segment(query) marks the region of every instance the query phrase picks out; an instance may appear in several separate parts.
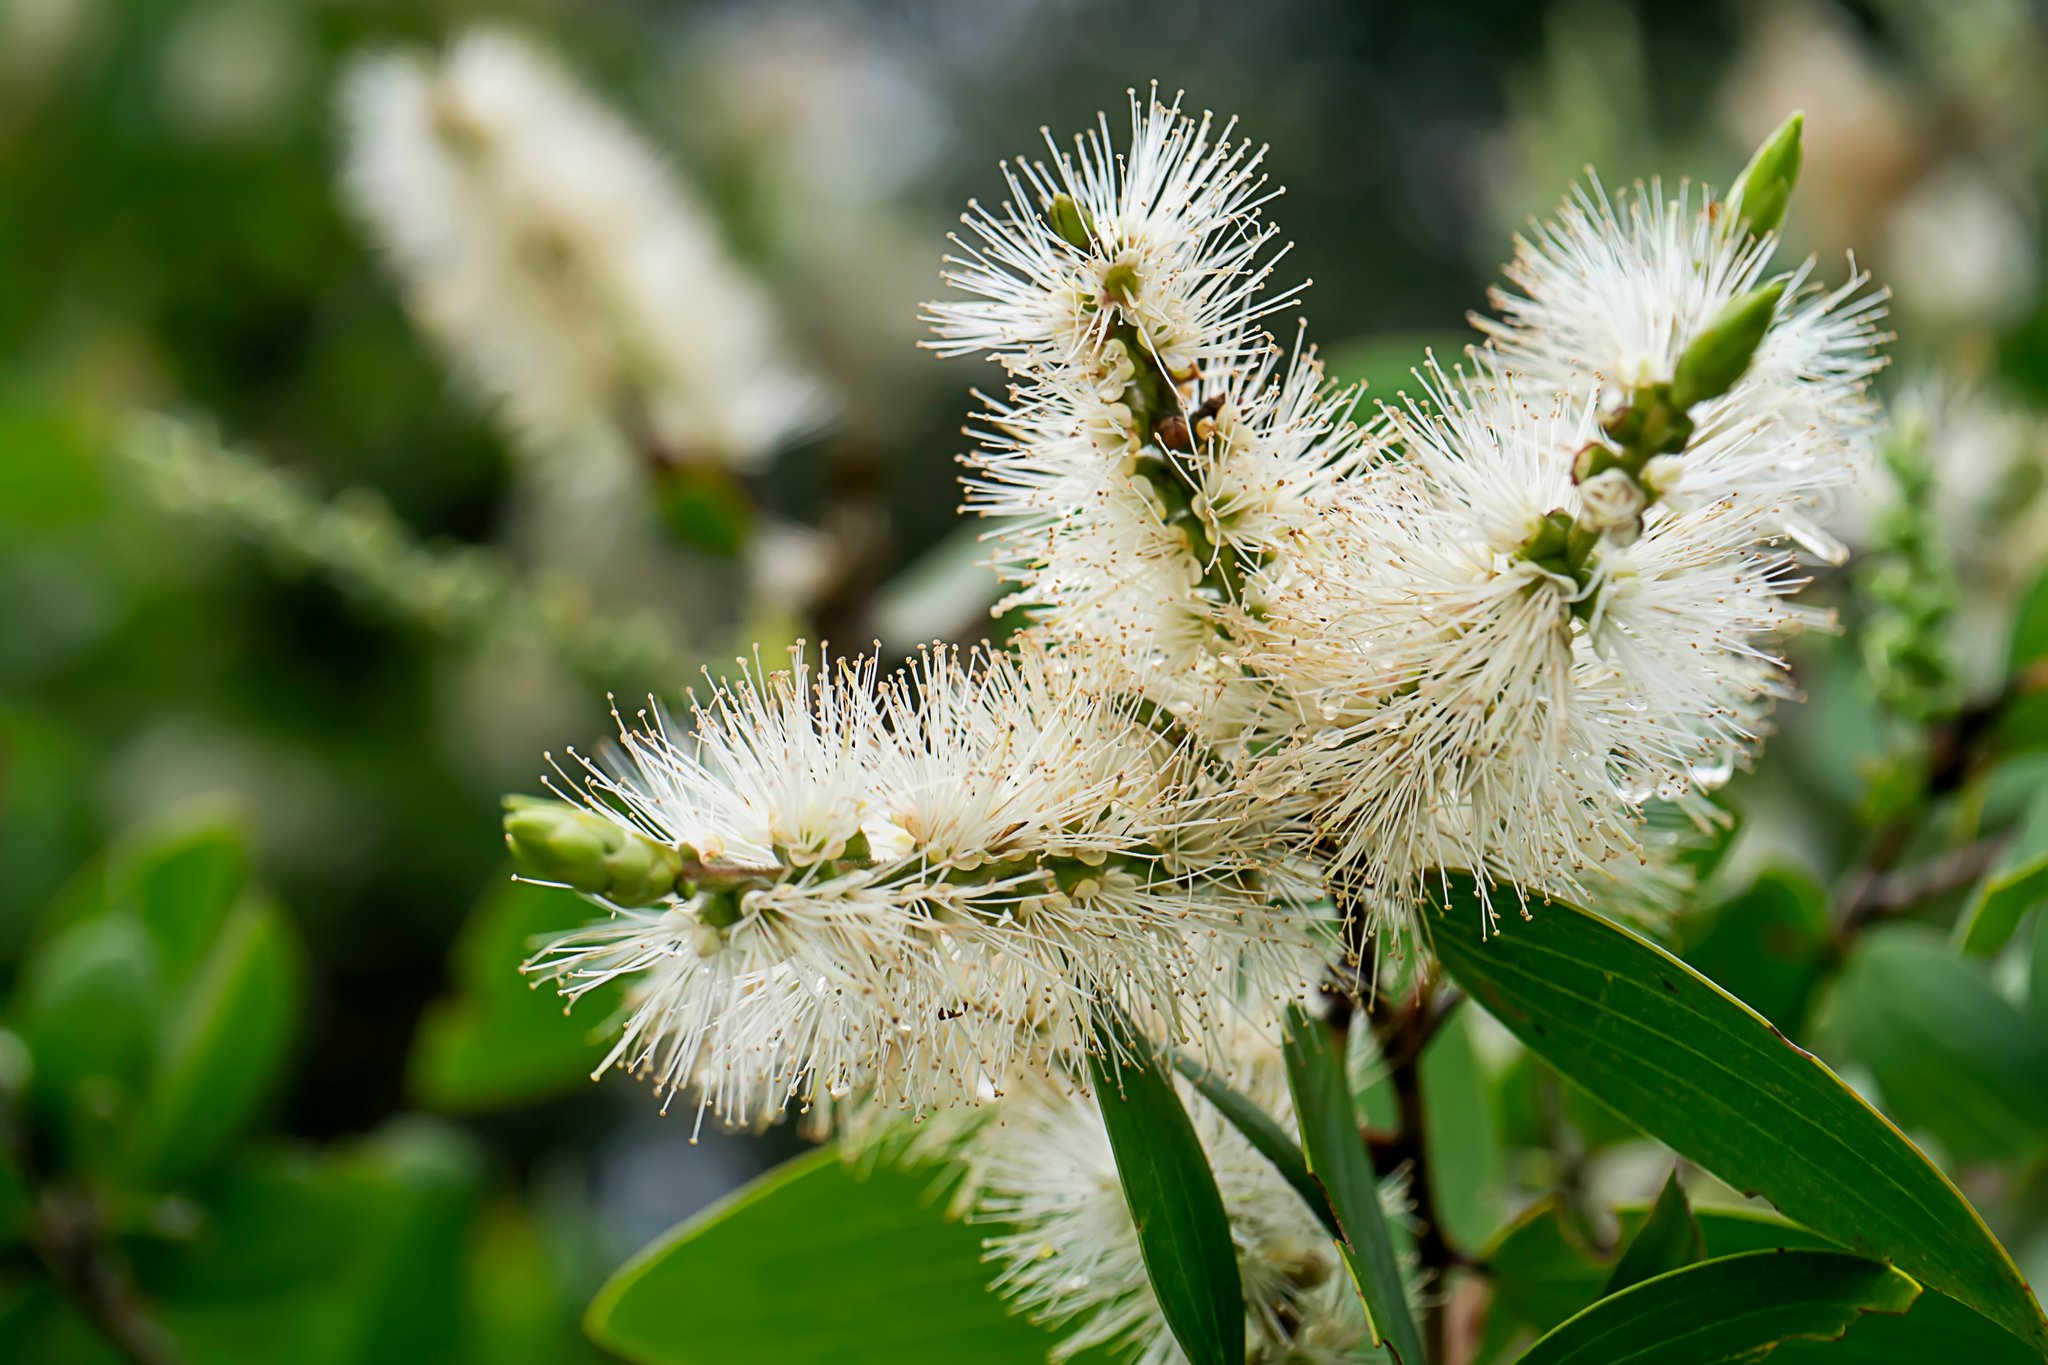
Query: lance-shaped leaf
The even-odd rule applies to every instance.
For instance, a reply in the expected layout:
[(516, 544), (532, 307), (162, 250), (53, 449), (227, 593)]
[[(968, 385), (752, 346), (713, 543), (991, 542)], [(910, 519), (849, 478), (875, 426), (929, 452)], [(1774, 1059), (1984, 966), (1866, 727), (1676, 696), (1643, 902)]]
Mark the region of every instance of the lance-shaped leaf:
[(1788, 1215), (1857, 1253), (1891, 1260), (1918, 1279), (1954, 1296), (2028, 1341), (2048, 1345), (2048, 1323), (2011, 1259), (1961, 1193), (1904, 1136), (1815, 1058), (1793, 1045), (1754, 1012), (1663, 950), (1596, 915), (1559, 902), (1532, 901), (1532, 916), (1484, 942), (1466, 928), (1480, 920), (1477, 886), (1469, 876), (1454, 873), (1438, 891), (1450, 910), (1434, 928), (1435, 951), (1450, 974), (1534, 1053), (1650, 1134), (1735, 1187), (1767, 1198)]
[(1295, 1006), (1289, 1009), (1284, 1050), (1292, 1094), (1309, 1169), (1324, 1190), (1340, 1227), (1339, 1247), (1370, 1316), (1375, 1337), (1387, 1345), (1400, 1365), (1423, 1365), (1425, 1359), (1418, 1330), (1409, 1311), (1400, 1268), (1379, 1199), (1377, 1176), (1358, 1130), (1343, 1065), (1327, 1027)]
[(1267, 1159), (1335, 1237), (1342, 1235), (1323, 1191), (1311, 1173), (1300, 1147), (1278, 1122), (1246, 1096), (1230, 1087), (1209, 1067), (1176, 1049), (1169, 1054), (1175, 1068), (1195, 1086), (1198, 1092), (1238, 1130), (1259, 1154)]
[(1604, 1295), (1613, 1295), (1653, 1277), (1690, 1265), (1705, 1258), (1702, 1227), (1691, 1209), (1675, 1171), (1663, 1186), (1645, 1221), (1628, 1242), (1606, 1284)]
[[(1512, 1338), (1519, 1323), (1539, 1335), (1596, 1302), (1613, 1264), (1574, 1240), (1558, 1216), (1555, 1201), (1545, 1199), (1503, 1229), (1480, 1258), (1496, 1295), (1488, 1330), (1498, 1341)], [(1940, 1292), (1925, 1288), (1906, 1315), (1869, 1314), (1855, 1322), (1841, 1341), (1792, 1341), (1770, 1354), (1770, 1365), (1812, 1361), (1816, 1365), (1899, 1365), (1953, 1359), (1976, 1365), (2037, 1365), (2041, 1357), (2010, 1334)], [(1767, 1213), (1748, 1209), (1703, 1207), (1696, 1211), (1708, 1259), (1759, 1251), (1793, 1249), (1838, 1250), (1816, 1234)], [(1617, 1209), (1624, 1237), (1638, 1235), (1651, 1211), (1640, 1205)]]
[(1243, 1365), (1245, 1358), (1245, 1313), (1242, 1286), (1228, 1216), (1208, 1160), (1171, 1077), (1144, 1040), (1122, 1020), (1105, 1013), (1097, 1017), (1089, 1068), (1130, 1213), (1138, 1233), (1141, 1257), (1166, 1322), (1192, 1365)]
[(1905, 1314), (1921, 1291), (1917, 1282), (1890, 1266), (1836, 1251), (1770, 1250), (1723, 1258), (1669, 1272), (1602, 1300), (1547, 1333), (1520, 1358), (1519, 1365), (1616, 1365), (1654, 1361), (1659, 1365), (1749, 1365), (1788, 1341), (1836, 1341), (1865, 1313)]

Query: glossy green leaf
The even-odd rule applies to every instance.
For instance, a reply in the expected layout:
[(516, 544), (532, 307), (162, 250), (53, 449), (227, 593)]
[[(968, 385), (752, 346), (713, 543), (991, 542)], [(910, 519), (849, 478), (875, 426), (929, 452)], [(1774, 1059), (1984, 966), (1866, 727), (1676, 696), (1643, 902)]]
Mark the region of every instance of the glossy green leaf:
[[(1139, 1242), (1142, 1259), (1165, 1321), (1192, 1365), (1242, 1365), (1245, 1357), (1244, 1298), (1228, 1216), (1206, 1155), (1168, 1070), (1151, 1053), (1150, 1047), (1120, 1020), (1100, 1017), (1089, 1063), (1093, 1085)], [(1312, 1170), (1316, 1169), (1315, 1147), (1304, 1143)], [(1345, 1210), (1332, 1202), (1341, 1220)]]
[(1327, 1025), (1290, 1006), (1283, 1049), (1297, 1117), (1310, 1170), (1324, 1190), (1341, 1229), (1339, 1247), (1368, 1312), (1375, 1333), (1401, 1365), (1423, 1365), (1425, 1360), (1419, 1332), (1409, 1309), (1399, 1263), (1379, 1197), (1378, 1178), (1358, 1130), (1344, 1068)]
[[(1488, 1331), (1496, 1341), (1512, 1340), (1518, 1325), (1531, 1335), (1546, 1331), (1595, 1302), (1612, 1273), (1616, 1257), (1595, 1255), (1566, 1230), (1553, 1201), (1544, 1199), (1502, 1230), (1480, 1258), (1494, 1293)], [(2034, 1365), (2040, 1358), (2015, 1337), (1941, 1293), (1928, 1288), (1905, 1316), (1881, 1315), (1858, 1319), (1841, 1343), (1788, 1342), (1770, 1357), (1774, 1365), (1789, 1361), (1919, 1365), (1954, 1357), (1978, 1365)], [(1695, 1210), (1708, 1259), (1772, 1249), (1835, 1249), (1826, 1239), (1769, 1213), (1743, 1208), (1706, 1207)], [(1638, 1204), (1617, 1210), (1623, 1241), (1637, 1237), (1650, 1210)]]
[(1008, 1310), (988, 1285), (993, 1272), (980, 1260), (984, 1229), (946, 1217), (932, 1172), (881, 1166), (862, 1179), (829, 1148), (787, 1163), (681, 1225), (634, 1257), (600, 1290), (586, 1317), (586, 1329), (597, 1343), (636, 1365), (724, 1365), (738, 1361), (783, 1361), (822, 1365), (897, 1365), (925, 1361), (972, 1361), (979, 1365), (1042, 1365), (1056, 1338)]
[(457, 992), (431, 1004), (422, 1018), (409, 1063), (408, 1087), (423, 1105), (443, 1112), (472, 1113), (531, 1103), (586, 1086), (607, 1052), (602, 1035), (620, 995), (616, 989), (603, 989), (586, 996), (571, 1013), (553, 988), (538, 987), (519, 969), (541, 940), (575, 927), (590, 917), (590, 906), (572, 892), (506, 879), (492, 887), (479, 901), (460, 932), (451, 958)]
[(1904, 1315), (1874, 1314), (1853, 1321), (1840, 1341), (1788, 1341), (1769, 1357), (1771, 1365), (1923, 1365), (1953, 1361), (1969, 1365), (2039, 1365), (2041, 1357), (2018, 1339), (1947, 1296), (1927, 1288)]
[(2013, 1262), (1956, 1187), (1893, 1127), (1815, 1058), (1791, 1044), (1758, 1015), (1666, 952), (1599, 917), (1559, 902), (1538, 903), (1531, 920), (1511, 922), (1498, 936), (1483, 942), (1470, 927), (1480, 921), (1476, 885), (1462, 874), (1449, 878), (1450, 910), (1433, 933), (1436, 951), (1450, 974), (1529, 1048), (1650, 1134), (1735, 1187), (1767, 1197), (1785, 1213), (1858, 1253), (1890, 1258), (1923, 1282), (1944, 1290), (2031, 1341), (2048, 1342), (2048, 1324)]
[(1341, 1236), (1335, 1215), (1330, 1209), (1321, 1185), (1316, 1181), (1297, 1142), (1280, 1124), (1251, 1100), (1225, 1083), (1211, 1068), (1177, 1050), (1168, 1054), (1175, 1068), (1193, 1084), (1201, 1096), (1217, 1109), (1283, 1177), (1334, 1236)]
[(1836, 1251), (1770, 1250), (1707, 1261), (1653, 1278), (1598, 1302), (1546, 1334), (1520, 1358), (1521, 1365), (1610, 1365), (1654, 1361), (1661, 1365), (1748, 1365), (1788, 1340), (1837, 1340), (1862, 1314), (1904, 1314), (1922, 1290), (1913, 1279), (1887, 1265)]
[(1976, 889), (1956, 929), (1964, 952), (1982, 956), (1994, 955), (2008, 943), (2024, 915), (2048, 898), (2048, 785), (2034, 792), (2009, 846)]
[(1666, 1181), (1645, 1220), (1628, 1241), (1604, 1287), (1603, 1297), (1621, 1292), (1641, 1282), (1705, 1259), (1703, 1231), (1674, 1172)]
[(1776, 868), (1761, 873), (1749, 888), (1687, 923), (1689, 943), (1683, 956), (1695, 969), (1750, 1006), (1789, 1037), (1797, 1037), (1804, 1027), (1813, 990), (1823, 974), (1832, 942), (1826, 890), (1803, 872)]
[[(1599, 1299), (1618, 1266), (1618, 1253), (1598, 1254), (1567, 1226), (1555, 1199), (1543, 1199), (1501, 1229), (1478, 1258), (1494, 1291), (1494, 1313), (1519, 1322), (1539, 1333), (1551, 1329)], [(1744, 1209), (1702, 1208), (1693, 1213), (1702, 1235), (1703, 1256), (1710, 1258), (1774, 1248), (1830, 1248), (1831, 1242), (1772, 1214)], [(1626, 1205), (1615, 1211), (1623, 1245), (1637, 1238), (1651, 1214), (1651, 1205)]]
[(267, 902), (245, 901), (230, 914), (176, 1005), (160, 1049), (148, 1103), (135, 1130), (139, 1166), (161, 1180), (176, 1181), (198, 1169), (243, 1128), (274, 1089), (295, 1034), (302, 969), (296, 936), (286, 916)]
[(1890, 925), (1866, 933), (1834, 993), (1836, 1028), (1846, 1045), (1875, 1075), (1887, 1110), (1902, 1124), (1932, 1133), (1961, 1161), (2025, 1160), (2048, 1150), (2048, 1034), (1993, 988), (1978, 964), (1956, 957), (1937, 933), (1918, 925)]

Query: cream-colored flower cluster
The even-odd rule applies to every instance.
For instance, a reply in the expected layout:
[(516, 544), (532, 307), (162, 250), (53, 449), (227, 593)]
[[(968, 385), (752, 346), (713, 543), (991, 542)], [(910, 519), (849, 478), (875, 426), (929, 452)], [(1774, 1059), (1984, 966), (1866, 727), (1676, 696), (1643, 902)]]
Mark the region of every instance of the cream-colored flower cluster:
[[(1364, 418), (1299, 335), (1283, 347), (1265, 325), (1298, 291), (1271, 283), (1278, 247), (1260, 150), (1154, 93), (1133, 97), (1123, 146), (1104, 121), (1069, 147), (1005, 167), (1009, 201), (970, 210), (946, 275), (957, 295), (926, 309), (941, 353), (991, 355), (1007, 379), (983, 410), (967, 483), (969, 508), (1003, 518), (999, 563), (1036, 619), (1006, 650), (932, 651), (894, 677), (874, 663), (749, 672), (695, 704), (687, 726), (644, 717), (597, 763), (568, 765), (570, 806), (515, 809), (507, 832), (532, 871), (591, 893), (609, 916), (550, 949), (536, 966), (572, 994), (621, 981), (629, 1003), (615, 1059), (733, 1122), (824, 1102), (932, 1112), (1048, 1081), (1069, 1089), (1096, 1010), (1120, 1010), (1161, 1040), (1216, 1061), (1239, 1017), (1268, 1021), (1345, 963), (1331, 949), (1340, 922), (1398, 948), (1420, 937), (1419, 892), (1441, 868), (1479, 872), (1498, 909), (1536, 890), (1628, 908), (1668, 897), (1667, 828), (1754, 750), (1783, 674), (1771, 641), (1800, 624), (1801, 554), (1831, 546), (1817, 522), (1864, 459), (1880, 297), (1811, 283), (1811, 263), (1773, 274), (1771, 230), (1797, 169), (1797, 123), (1765, 150), (1732, 194), (1584, 191), (1523, 245), (1481, 343), (1448, 369), (1426, 359), (1417, 393)], [(1427, 932), (1485, 933), (1487, 922), (1427, 926)]]

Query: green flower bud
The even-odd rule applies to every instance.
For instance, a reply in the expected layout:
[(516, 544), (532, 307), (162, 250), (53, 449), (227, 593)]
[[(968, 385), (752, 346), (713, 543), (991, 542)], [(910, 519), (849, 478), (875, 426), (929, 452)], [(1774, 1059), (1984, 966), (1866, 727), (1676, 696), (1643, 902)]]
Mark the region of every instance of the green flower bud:
[(1742, 377), (1768, 330), (1785, 287), (1784, 281), (1775, 281), (1731, 301), (1701, 328), (1678, 360), (1672, 382), (1672, 402), (1680, 412), (1728, 392)]
[(1568, 548), (1572, 526), (1572, 518), (1561, 510), (1553, 510), (1541, 519), (1520, 549), (1520, 556), (1549, 572), (1571, 577), (1573, 566), (1570, 561)]
[(1141, 288), (1141, 279), (1136, 268), (1129, 264), (1121, 262), (1110, 267), (1103, 275), (1101, 293), (1103, 299), (1120, 304), (1128, 304), (1136, 298)]
[(1622, 466), (1622, 458), (1616, 450), (1595, 440), (1583, 447), (1575, 458), (1573, 470), (1573, 482), (1581, 484), (1608, 471)]
[(1794, 111), (1756, 151), (1732, 188), (1729, 202), (1740, 214), (1742, 224), (1757, 236), (1775, 230), (1782, 221), (1801, 168), (1802, 152), (1803, 111)]
[(654, 905), (675, 891), (683, 867), (679, 851), (634, 833), (596, 813), (563, 802), (519, 796), (507, 796), (503, 824), (506, 842), (522, 872), (536, 879), (564, 884), (578, 891), (601, 896), (620, 906)]
[(1079, 204), (1068, 194), (1062, 193), (1055, 196), (1046, 207), (1046, 219), (1062, 239), (1078, 249), (1087, 250), (1093, 245), (1094, 225), (1088, 210)]

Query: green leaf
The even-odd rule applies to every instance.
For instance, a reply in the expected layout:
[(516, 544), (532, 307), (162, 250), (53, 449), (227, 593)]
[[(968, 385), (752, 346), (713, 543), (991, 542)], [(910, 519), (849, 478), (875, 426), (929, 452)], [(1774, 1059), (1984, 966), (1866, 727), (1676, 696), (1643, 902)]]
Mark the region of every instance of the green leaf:
[(1678, 1184), (1678, 1172), (1674, 1171), (1664, 1179), (1664, 1188), (1657, 1192), (1657, 1202), (1650, 1206), (1650, 1214), (1629, 1241), (1600, 1295), (1604, 1298), (1671, 1270), (1678, 1270), (1707, 1258), (1706, 1236), (1685, 1197), (1685, 1186)]
[[(1204, 1151), (1172, 1079), (1145, 1042), (1123, 1020), (1100, 1016), (1088, 1060), (1094, 1088), (1138, 1238), (1142, 1259), (1165, 1320), (1192, 1365), (1244, 1365), (1245, 1317), (1243, 1293), (1228, 1216)], [(1312, 1171), (1316, 1164), (1314, 1147), (1306, 1145)]]
[(1770, 1250), (1716, 1259), (1656, 1277), (1598, 1302), (1547, 1334), (1520, 1358), (1521, 1365), (1617, 1365), (1655, 1360), (1659, 1365), (1747, 1365), (1790, 1339), (1837, 1340), (1862, 1314), (1904, 1314), (1922, 1291), (1912, 1278), (1882, 1263), (1834, 1251)]
[(1768, 1198), (1784, 1212), (1856, 1252), (1893, 1260), (1921, 1280), (1955, 1296), (2031, 1342), (2048, 1342), (2048, 1324), (2012, 1261), (1956, 1187), (1893, 1127), (1815, 1058), (1791, 1044), (1758, 1015), (1666, 952), (1606, 920), (1560, 902), (1538, 902), (1533, 917), (1484, 942), (1464, 928), (1480, 920), (1476, 885), (1468, 875), (1447, 878), (1450, 912), (1434, 933), (1435, 949), (1450, 974), (1530, 1049), (1650, 1134), (1735, 1187)]
[(1327, 1026), (1291, 1005), (1283, 1049), (1307, 1162), (1337, 1217), (1343, 1235), (1338, 1244), (1368, 1312), (1376, 1340), (1385, 1343), (1399, 1365), (1425, 1365), (1420, 1336), (1409, 1309), (1399, 1263), (1379, 1199), (1378, 1179), (1358, 1130), (1344, 1068)]
[(585, 1328), (596, 1343), (638, 1365), (725, 1365), (737, 1361), (783, 1361), (822, 1365), (888, 1365), (949, 1360), (988, 1365), (1043, 1365), (1055, 1338), (1007, 1309), (989, 1286), (991, 1271), (981, 1262), (982, 1230), (946, 1217), (936, 1196), (933, 1173), (881, 1165), (863, 1180), (831, 1149), (823, 1149), (788, 1162), (681, 1225), (634, 1257), (601, 1290), (587, 1313)]
[(1888, 1111), (1901, 1123), (1933, 1133), (1960, 1161), (2024, 1161), (2048, 1149), (2048, 1036), (2019, 1008), (1998, 994), (1975, 963), (1957, 958), (1936, 933), (1918, 925), (1891, 925), (1866, 934), (1839, 981), (1834, 998), (1837, 1032), (1877, 1079)]
[(1176, 1069), (1270, 1162), (1335, 1238), (1341, 1236), (1335, 1215), (1330, 1209), (1322, 1187), (1314, 1178), (1299, 1146), (1280, 1124), (1248, 1098), (1223, 1082), (1213, 1069), (1175, 1049), (1167, 1054)]
[[(1619, 1265), (1619, 1256), (1596, 1254), (1568, 1226), (1556, 1198), (1545, 1198), (1501, 1229), (1478, 1259), (1494, 1292), (1494, 1313), (1520, 1322), (1540, 1333), (1549, 1330), (1600, 1298)], [(1742, 1209), (1703, 1208), (1693, 1214), (1702, 1234), (1703, 1255), (1710, 1258), (1774, 1248), (1830, 1248), (1829, 1241), (1771, 1214)], [(1626, 1205), (1615, 1211), (1625, 1243), (1638, 1237), (1651, 1215), (1652, 1206)]]
[(295, 1034), (301, 975), (300, 951), (290, 923), (272, 904), (246, 900), (229, 916), (175, 1010), (159, 1055), (148, 1104), (135, 1130), (139, 1167), (164, 1181), (185, 1178), (211, 1159), (242, 1129), (273, 1090)]
[(555, 990), (535, 987), (519, 968), (542, 938), (577, 927), (592, 914), (587, 902), (565, 890), (507, 879), (492, 887), (478, 902), (459, 934), (452, 955), (457, 994), (432, 1002), (422, 1019), (409, 1062), (408, 1086), (421, 1104), (446, 1113), (476, 1113), (532, 1103), (587, 1085), (592, 1071), (602, 1063), (607, 1045), (598, 1039), (621, 995), (616, 988), (588, 994), (571, 1015)]
[(197, 972), (246, 882), (250, 863), (246, 840), (238, 824), (217, 812), (189, 817), (189, 823), (175, 823), (122, 850), (110, 880), (109, 905), (113, 911), (134, 914), (144, 923), (157, 947), (164, 985), (174, 990)]
[(1963, 952), (1980, 956), (1993, 956), (2008, 943), (2024, 915), (2048, 898), (2048, 786), (2038, 789), (2030, 799), (2009, 847), (1976, 889), (1957, 930)]
[[(1567, 1232), (1553, 1200), (1543, 1200), (1501, 1231), (1480, 1259), (1495, 1293), (1489, 1328), (1497, 1339), (1511, 1336), (1516, 1322), (1540, 1334), (1594, 1303), (1612, 1272), (1613, 1259), (1596, 1256)], [(1905, 1316), (1879, 1315), (1859, 1319), (1842, 1343), (1788, 1343), (1770, 1357), (1772, 1363), (1804, 1361), (1895, 1365), (1957, 1359), (1976, 1365), (2038, 1365), (2039, 1357), (2016, 1338), (1938, 1291), (1927, 1289)], [(1718, 1258), (1771, 1249), (1836, 1249), (1826, 1239), (1774, 1215), (1744, 1208), (1703, 1208), (1696, 1210), (1707, 1258)], [(1616, 1210), (1624, 1238), (1637, 1236), (1650, 1210), (1638, 1204)]]
[(151, 1055), (150, 1003), (156, 993), (157, 973), (155, 950), (140, 925), (129, 919), (95, 919), (72, 925), (37, 950), (25, 966), (18, 1005), (17, 1028), (33, 1059), (31, 1087), (39, 1102), (68, 1103), (89, 1080), (105, 1080), (131, 1096), (141, 1086)]
[(1788, 1037), (1798, 1037), (1805, 1024), (1813, 990), (1823, 974), (1832, 942), (1826, 891), (1806, 874), (1787, 868), (1763, 871), (1749, 888), (1707, 913), (1683, 956), (1691, 966), (1757, 1011)]
[(1770, 1365), (1928, 1365), (1934, 1362), (1965, 1362), (1969, 1365), (2040, 1365), (2041, 1357), (2011, 1335), (1949, 1297), (1926, 1289), (1905, 1315), (1881, 1314), (1865, 1316), (1853, 1321), (1841, 1341), (1790, 1341), (1769, 1357)]
[(132, 916), (144, 926), (154, 946), (162, 984), (173, 991), (195, 972), (247, 882), (251, 862), (246, 841), (234, 816), (211, 803), (199, 803), (150, 822), (122, 837), (68, 885), (44, 916), (45, 937), (73, 924), (109, 914)]
[(1500, 1127), (1489, 1077), (1478, 1054), (1474, 1034), (1475, 1011), (1461, 1009), (1445, 1021), (1424, 1050), (1418, 1064), (1425, 1114), (1424, 1133), (1437, 1208), (1448, 1237), (1456, 1245), (1468, 1248), (1483, 1244), (1503, 1215), (1504, 1170)]

